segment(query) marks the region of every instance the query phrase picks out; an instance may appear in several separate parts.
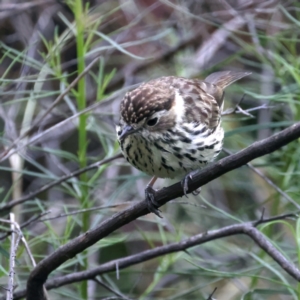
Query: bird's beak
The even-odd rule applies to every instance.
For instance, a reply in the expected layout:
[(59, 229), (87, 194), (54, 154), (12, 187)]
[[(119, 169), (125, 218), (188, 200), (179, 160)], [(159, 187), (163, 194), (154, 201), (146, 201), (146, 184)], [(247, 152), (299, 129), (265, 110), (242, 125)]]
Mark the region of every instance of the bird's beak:
[(124, 126), (124, 127), (121, 134), (120, 133), (119, 139), (120, 141), (124, 140), (127, 136), (138, 131), (139, 129), (140, 128), (135, 129), (131, 126), (128, 125)]

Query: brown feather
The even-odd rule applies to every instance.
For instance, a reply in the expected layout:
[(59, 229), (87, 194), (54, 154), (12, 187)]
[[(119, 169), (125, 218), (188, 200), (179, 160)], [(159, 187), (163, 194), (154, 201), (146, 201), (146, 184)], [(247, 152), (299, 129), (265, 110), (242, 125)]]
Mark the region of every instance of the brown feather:
[(129, 124), (137, 124), (142, 120), (150, 117), (153, 113), (164, 110), (169, 111), (174, 103), (176, 90), (185, 100), (186, 118), (186, 122), (191, 123), (201, 123), (206, 124), (209, 128), (214, 130), (219, 125), (224, 96), (224, 90), (227, 86), (240, 79), (252, 73), (249, 72), (222, 71), (213, 73), (203, 80), (193, 79), (188, 79), (180, 77), (170, 76), (163, 77), (144, 83), (138, 88), (126, 94), (121, 104), (121, 113), (124, 120)]
[(223, 89), (224, 89), (231, 84), (236, 81), (242, 78), (251, 74), (251, 72), (245, 72), (227, 71), (223, 71), (219, 72), (216, 72), (211, 74), (207, 77), (206, 77), (204, 81), (218, 86)]

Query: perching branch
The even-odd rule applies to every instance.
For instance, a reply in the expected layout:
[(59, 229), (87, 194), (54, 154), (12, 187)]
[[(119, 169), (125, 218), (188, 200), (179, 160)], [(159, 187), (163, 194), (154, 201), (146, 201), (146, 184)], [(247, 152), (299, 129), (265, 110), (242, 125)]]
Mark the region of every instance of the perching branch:
[[(266, 238), (256, 227), (262, 224), (277, 220), (281, 220), (296, 217), (296, 214), (292, 213), (264, 219), (263, 217), (256, 221), (242, 223), (231, 225), (218, 229), (198, 234), (178, 242), (167, 245), (161, 246), (119, 259), (114, 260), (87, 271), (75, 272), (71, 274), (50, 279), (45, 286), (47, 290), (60, 287), (69, 284), (86, 280), (94, 280), (96, 276), (110, 272), (115, 272), (117, 267), (119, 270), (164, 255), (186, 250), (197, 245), (199, 245), (224, 237), (240, 234), (246, 234), (260, 247), (265, 250), (267, 254), (273, 258), (282, 268), (296, 280), (300, 281), (300, 270), (285, 258)], [(14, 299), (19, 299), (27, 295), (25, 290), (14, 293)]]
[[(63, 263), (97, 242), (122, 226), (148, 213), (146, 201), (142, 201), (137, 204), (132, 206), (125, 210), (114, 215), (101, 223), (98, 227), (87, 232), (74, 239), (62, 246), (40, 262), (31, 273), (27, 283), (27, 299), (33, 300), (37, 299), (39, 300), (44, 299), (43, 289), (43, 285), (46, 281), (50, 273), (59, 267)], [(300, 122), (299, 122), (276, 134), (268, 138), (254, 143), (248, 147), (209, 166), (201, 170), (195, 174), (189, 184), (189, 193), (209, 182), (228, 172), (246, 164), (250, 161), (254, 159), (272, 152), (300, 137)], [(183, 196), (183, 192), (180, 181), (170, 187), (159, 190), (155, 195), (155, 200), (162, 205), (173, 199)], [(244, 234), (251, 235), (251, 229)]]

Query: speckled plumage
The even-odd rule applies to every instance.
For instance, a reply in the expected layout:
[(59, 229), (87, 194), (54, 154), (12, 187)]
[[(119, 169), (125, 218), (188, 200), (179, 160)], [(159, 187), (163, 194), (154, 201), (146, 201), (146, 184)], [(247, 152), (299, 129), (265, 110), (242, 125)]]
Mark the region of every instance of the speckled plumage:
[(136, 89), (126, 94), (121, 103), (120, 109), (121, 115), (119, 124), (117, 128), (118, 137), (122, 151), (125, 157), (133, 166), (150, 175), (165, 178), (174, 178), (181, 177), (204, 166), (218, 155), (222, 148), (224, 133), (220, 123), (223, 104), (224, 88), (250, 73), (226, 71), (211, 74), (205, 80), (189, 79), (171, 76), (163, 77), (144, 83)]

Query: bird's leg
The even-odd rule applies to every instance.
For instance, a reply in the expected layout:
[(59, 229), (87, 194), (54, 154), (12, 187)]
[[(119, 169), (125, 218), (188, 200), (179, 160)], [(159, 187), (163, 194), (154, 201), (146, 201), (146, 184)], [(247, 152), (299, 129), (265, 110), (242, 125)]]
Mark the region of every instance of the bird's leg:
[(149, 211), (155, 214), (159, 217), (162, 218), (160, 211), (158, 208), (159, 205), (155, 199), (155, 195), (156, 191), (153, 188), (153, 186), (156, 181), (158, 177), (154, 176), (147, 185), (146, 189), (145, 190), (145, 198), (147, 205)]
[(201, 192), (201, 187), (197, 189), (192, 192), (193, 195), (196, 196), (200, 194)]
[[(191, 180), (192, 180), (193, 176), (194, 175), (198, 172), (197, 171), (198, 170), (193, 171), (184, 176), (184, 177), (181, 182), (182, 188), (183, 188), (183, 192), (186, 197), (188, 197), (187, 194), (189, 188), (188, 187), (188, 181)], [(198, 195), (201, 191), (201, 186), (200, 188), (193, 191), (192, 193), (194, 196)]]

